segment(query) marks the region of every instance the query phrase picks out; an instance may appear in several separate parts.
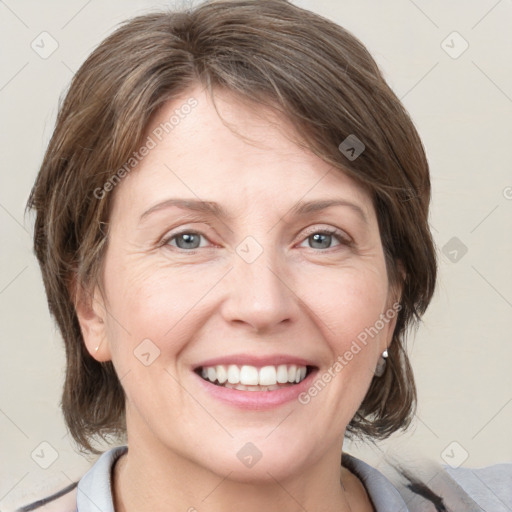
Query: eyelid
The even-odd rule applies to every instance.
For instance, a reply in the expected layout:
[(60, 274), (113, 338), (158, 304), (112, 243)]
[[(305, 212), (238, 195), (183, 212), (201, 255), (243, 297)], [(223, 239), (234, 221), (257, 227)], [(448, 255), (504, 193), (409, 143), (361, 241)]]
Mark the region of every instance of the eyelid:
[[(182, 220), (169, 228), (159, 238), (158, 245), (164, 244), (171, 239), (181, 234), (188, 233), (192, 233), (196, 234), (201, 235), (205, 238), (209, 238), (204, 234), (205, 230), (204, 228), (205, 224), (209, 229), (214, 229), (212, 225), (208, 222), (204, 220), (197, 220), (192, 219), (184, 222)], [(200, 224), (202, 227), (195, 228), (192, 224)]]
[(318, 227), (320, 226), (316, 225), (309, 228), (307, 228), (305, 234), (307, 238), (310, 234), (319, 233), (324, 233), (332, 235), (336, 235), (340, 240), (343, 243), (347, 245), (354, 245), (354, 240), (346, 231), (330, 226)]

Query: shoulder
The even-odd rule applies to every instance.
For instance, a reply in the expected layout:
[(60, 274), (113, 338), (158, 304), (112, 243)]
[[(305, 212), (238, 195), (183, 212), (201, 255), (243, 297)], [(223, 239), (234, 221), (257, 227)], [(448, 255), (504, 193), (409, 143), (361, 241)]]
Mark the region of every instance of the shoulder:
[[(79, 480), (65, 486), (60, 482), (51, 481), (18, 497), (15, 502), (16, 506), (8, 508), (1, 507), (1, 512), (77, 512), (78, 508), (82, 512), (97, 512), (98, 508), (104, 512), (113, 512), (113, 508), (111, 492), (111, 470), (116, 460), (127, 450), (126, 446), (112, 448), (105, 452)], [(24, 503), (20, 507), (18, 503)]]
[(507, 512), (512, 509), (512, 463), (501, 463), (485, 467), (477, 468), (455, 468), (446, 467), (446, 471), (454, 481), (485, 510), (492, 510), (496, 512)]
[[(412, 512), (430, 510), (432, 506), (437, 510), (463, 510), (467, 512), (478, 512), (489, 510), (496, 512), (510, 512), (512, 508), (512, 463), (504, 463), (477, 469), (465, 468), (454, 469), (447, 466), (442, 466), (428, 459), (400, 460), (395, 457), (391, 459), (382, 459), (379, 464), (379, 470), (354, 457), (343, 455), (342, 463), (360, 477), (375, 505), (377, 512), (381, 511), (380, 504), (389, 501), (389, 497), (384, 498), (385, 494), (396, 492), (407, 505), (402, 510)], [(385, 505), (381, 510), (388, 510)]]
[(408, 512), (408, 509), (403, 498), (397, 489), (385, 475), (375, 468), (363, 461), (347, 453), (343, 453), (342, 460), (342, 465), (358, 477), (362, 483), (377, 512), (389, 512), (393, 511)]
[(408, 504), (411, 512), (424, 509), (426, 503), (432, 503), (439, 510), (463, 510), (467, 512), (478, 512), (489, 510), (496, 512), (509, 512), (512, 508), (512, 464), (506, 463), (479, 468), (453, 468), (439, 463), (427, 457), (412, 459), (399, 458), (395, 457), (384, 462), (382, 469), (393, 481), (397, 489)]
[(77, 488), (78, 482), (73, 482), (72, 484), (37, 500), (14, 509), (14, 512), (27, 512), (31, 511), (42, 512), (76, 512), (77, 509), (76, 504)]

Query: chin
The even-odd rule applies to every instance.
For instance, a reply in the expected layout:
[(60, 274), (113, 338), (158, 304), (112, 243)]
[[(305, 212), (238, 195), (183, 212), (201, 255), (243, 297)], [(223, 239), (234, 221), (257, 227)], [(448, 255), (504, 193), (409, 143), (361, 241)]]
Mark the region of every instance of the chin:
[(279, 440), (265, 441), (262, 435), (260, 440), (241, 442), (238, 438), (223, 449), (213, 451), (210, 446), (208, 455), (196, 458), (196, 461), (208, 470), (224, 478), (229, 475), (228, 480), (244, 483), (267, 483), (275, 479), (279, 481), (285, 480), (294, 474), (301, 471), (305, 465), (310, 465), (312, 461), (311, 454), (315, 453), (314, 447), (306, 448), (292, 441), (285, 444)]

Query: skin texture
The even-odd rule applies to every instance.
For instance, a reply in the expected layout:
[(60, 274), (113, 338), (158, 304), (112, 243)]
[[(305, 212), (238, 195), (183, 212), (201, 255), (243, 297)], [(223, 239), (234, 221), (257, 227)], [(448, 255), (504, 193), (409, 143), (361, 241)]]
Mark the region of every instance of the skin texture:
[[(77, 310), (87, 349), (98, 361), (112, 360), (125, 390), (129, 452), (116, 465), (114, 487), (116, 511), (152, 510), (245, 511), (348, 510), (373, 511), (360, 480), (340, 465), (344, 430), (365, 396), (381, 353), (390, 343), (395, 321), (390, 321), (306, 406), (294, 400), (268, 410), (243, 410), (210, 397), (192, 368), (203, 360), (230, 354), (291, 355), (311, 360), (322, 376), (365, 328), (373, 325), (399, 297), (391, 293), (377, 221), (370, 197), (357, 182), (293, 142), (294, 127), (273, 111), (236, 98), (232, 93), (217, 91), (214, 98), (222, 117), (251, 141), (244, 140), (222, 123), (209, 96), (198, 86), (165, 105), (153, 118), (147, 135), (192, 96), (199, 104), (116, 187), (101, 289), (96, 287), (92, 304), (79, 300)], [(141, 218), (145, 211), (170, 198), (189, 198), (219, 202), (232, 217), (226, 219), (172, 207), (157, 209)], [(297, 202), (333, 198), (346, 200), (362, 209), (366, 221), (350, 206), (337, 206), (298, 217), (290, 212)], [(250, 235), (263, 251), (251, 264), (237, 254), (237, 247)], [(147, 367), (133, 353), (147, 338), (161, 351), (158, 357)], [(249, 441), (263, 454), (260, 460), (250, 468), (241, 463), (236, 454)], [(171, 237), (181, 231), (200, 233), (200, 247), (189, 249), (179, 237)], [(327, 235), (324, 242), (315, 242), (312, 235), (330, 228), (340, 229), (341, 241)]]

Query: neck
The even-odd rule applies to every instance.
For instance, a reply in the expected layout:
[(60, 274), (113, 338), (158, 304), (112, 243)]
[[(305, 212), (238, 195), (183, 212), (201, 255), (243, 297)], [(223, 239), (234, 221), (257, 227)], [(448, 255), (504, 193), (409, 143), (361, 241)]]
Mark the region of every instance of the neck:
[(165, 449), (156, 450), (138, 442), (129, 442), (129, 451), (120, 458), (114, 468), (113, 481), (113, 493), (115, 512), (177, 511), (200, 512), (237, 512), (242, 508), (247, 512), (275, 511), (286, 512), (302, 512), (306, 510), (322, 510), (326, 512), (372, 512), (373, 508), (360, 481), (345, 468), (341, 467), (341, 449), (333, 456), (321, 460), (305, 472), (292, 475), (279, 481), (269, 474), (268, 479), (257, 483), (235, 481), (228, 475), (218, 475)]

